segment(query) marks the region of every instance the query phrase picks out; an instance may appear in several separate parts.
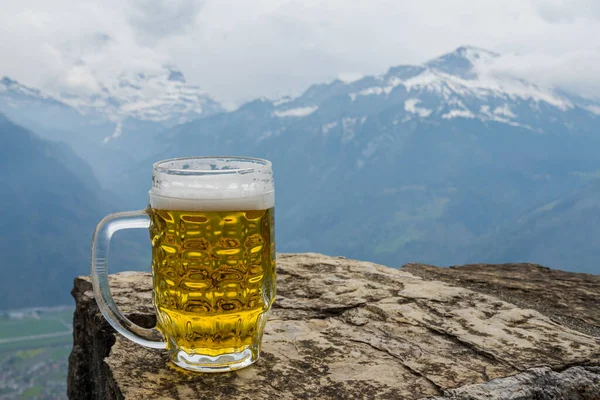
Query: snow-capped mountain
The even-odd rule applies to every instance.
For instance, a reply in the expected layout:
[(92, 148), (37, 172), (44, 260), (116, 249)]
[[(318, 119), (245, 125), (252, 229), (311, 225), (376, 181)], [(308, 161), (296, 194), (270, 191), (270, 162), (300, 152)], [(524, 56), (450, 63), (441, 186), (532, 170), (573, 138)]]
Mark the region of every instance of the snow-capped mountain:
[(184, 122), (223, 111), (222, 107), (205, 92), (196, 86), (187, 84), (183, 75), (179, 70), (173, 67), (166, 67), (157, 74), (131, 73), (120, 77), (118, 81), (107, 85), (102, 85), (96, 93), (88, 94), (60, 93), (53, 95), (28, 87), (6, 77), (0, 80), (0, 95), (4, 97), (11, 95), (15, 96), (13, 105), (18, 107), (18, 100), (35, 99), (53, 102), (60, 102), (73, 108), (83, 115), (102, 115), (115, 122), (122, 121), (128, 118), (165, 123), (171, 125)]
[[(185, 84), (180, 74), (172, 68), (155, 75), (128, 75), (90, 95), (48, 95), (6, 79), (0, 82), (0, 110), (14, 121), (46, 137), (63, 140), (92, 165), (102, 184), (111, 189), (122, 210), (146, 204), (152, 162), (171, 157), (223, 154), (239, 154), (270, 159), (274, 164), (277, 190), (278, 251), (314, 251), (376, 261), (392, 266), (415, 260), (442, 265), (472, 261), (538, 261), (534, 258), (520, 259), (527, 248), (544, 249), (547, 242), (560, 247), (560, 237), (576, 237), (578, 249), (556, 248), (555, 252), (571, 255), (552, 267), (598, 273), (597, 240), (573, 229), (552, 240), (553, 229), (572, 226), (563, 220), (575, 215), (580, 219), (600, 220), (597, 207), (582, 207), (580, 201), (559, 201), (600, 179), (600, 102), (495, 72), (494, 64), (500, 55), (472, 47), (463, 47), (420, 65), (399, 65), (378, 76), (366, 76), (352, 82), (334, 81), (309, 87), (301, 96), (276, 99), (256, 99), (231, 112), (222, 112), (200, 91)], [(504, 242), (500, 253), (489, 250)], [(585, 203), (594, 196), (583, 190)], [(535, 213), (552, 206), (552, 213)], [(502, 260), (484, 258), (501, 254)], [(201, 116), (182, 125), (178, 122)], [(539, 222), (552, 217), (552, 224)]]
[(197, 87), (186, 83), (183, 74), (174, 67), (165, 67), (159, 73), (123, 75), (118, 81), (101, 87), (91, 94), (58, 93), (54, 95), (29, 87), (7, 77), (0, 79), (0, 110), (12, 120), (46, 138), (65, 142), (90, 163), (102, 183), (109, 186), (113, 177), (148, 155), (156, 135), (175, 125), (222, 112), (223, 107)]
[[(367, 76), (353, 82), (336, 81), (312, 86), (299, 96), (271, 100), (262, 98), (245, 104), (235, 111), (216, 115), (172, 128), (160, 149), (139, 166), (137, 172), (125, 177), (122, 186), (133, 189), (131, 197), (137, 203), (145, 199), (152, 159), (201, 154), (242, 154), (270, 159), (275, 167), (277, 195), (278, 247), (279, 251), (315, 251), (377, 261), (393, 266), (414, 260), (438, 264), (463, 263), (496, 231), (511, 232), (500, 228), (517, 224), (520, 216), (580, 188), (599, 175), (600, 117), (594, 110), (600, 104), (532, 83), (514, 76), (498, 75), (489, 67), (499, 55), (472, 47), (461, 47), (455, 51), (420, 65), (404, 65), (391, 68), (381, 76)], [(573, 265), (554, 265), (564, 269), (591, 270), (594, 266), (584, 254), (594, 252), (592, 244), (573, 257)], [(512, 252), (505, 261), (517, 261), (520, 253)]]
[(89, 96), (66, 94), (60, 94), (59, 99), (65, 103), (70, 105), (83, 113), (96, 112), (100, 111), (107, 114), (114, 121), (118, 121), (128, 118), (172, 124), (181, 123), (223, 111), (222, 107), (207, 94), (198, 87), (186, 83), (184, 75), (174, 67), (167, 67), (155, 74), (133, 73), (121, 76), (118, 81), (108, 85), (103, 85), (99, 91)]
[(390, 68), (386, 74), (366, 77), (350, 83), (337, 80), (329, 84), (313, 86), (297, 98), (283, 98), (273, 102), (275, 116), (304, 116), (317, 111), (319, 107), (324, 106), (333, 98), (343, 101), (342, 97), (347, 97), (347, 107), (355, 116), (367, 116), (375, 103), (379, 106), (402, 104), (405, 114), (395, 123), (405, 123), (412, 120), (434, 120), (459, 118), (502, 123), (541, 132), (544, 119), (538, 117), (542, 107), (557, 111), (570, 111), (577, 107), (594, 114), (600, 115), (600, 102), (566, 95), (550, 88), (541, 87), (518, 77), (494, 74), (489, 68), (500, 55), (486, 50), (473, 47), (460, 47), (455, 51), (420, 65), (403, 65)]

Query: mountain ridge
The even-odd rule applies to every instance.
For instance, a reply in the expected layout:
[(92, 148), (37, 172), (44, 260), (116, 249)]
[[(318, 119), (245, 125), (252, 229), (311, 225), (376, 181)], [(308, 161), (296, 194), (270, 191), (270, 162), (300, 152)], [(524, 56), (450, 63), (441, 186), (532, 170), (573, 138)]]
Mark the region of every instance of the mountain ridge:
[[(600, 169), (600, 162), (595, 151), (600, 145), (597, 129), (599, 116), (578, 105), (577, 100), (512, 77), (479, 77), (476, 71), (465, 77), (439, 72), (440, 62), (434, 68), (425, 65), (392, 67), (384, 75), (367, 77), (348, 83), (339, 80), (311, 86), (300, 96), (272, 100), (260, 98), (243, 105), (237, 110), (212, 116), (174, 127), (165, 134), (167, 138), (121, 185), (133, 188), (129, 198), (138, 203), (145, 200), (152, 160), (184, 156), (219, 154), (242, 154), (270, 159), (276, 170), (278, 245), (283, 252), (313, 251), (371, 260), (391, 265), (414, 261), (443, 265), (464, 263), (485, 238), (501, 226), (513, 224), (523, 215), (547, 201), (576, 190), (586, 183), (583, 176)], [(459, 49), (457, 55), (477, 59), (473, 52)], [(457, 57), (440, 57), (453, 63)], [(570, 269), (574, 266), (550, 265)]]
[[(448, 53), (419, 65), (401, 65), (392, 67), (382, 75), (366, 76), (347, 84), (339, 80), (310, 86), (301, 96), (293, 98), (286, 97), (272, 101), (278, 111), (286, 111), (296, 107), (319, 106), (320, 102), (335, 96), (349, 96), (352, 102), (362, 101), (362, 97), (369, 97), (369, 101), (379, 101), (378, 97), (390, 97), (394, 91), (403, 91), (419, 97), (429, 94), (441, 96), (445, 102), (432, 102), (425, 99), (416, 99), (421, 104), (420, 111), (415, 111), (414, 107), (409, 107), (408, 111), (413, 110), (414, 118), (424, 118), (442, 116), (449, 118), (476, 118), (510, 124), (519, 118), (518, 110), (507, 109), (506, 104), (516, 100), (525, 102), (530, 107), (542, 104), (568, 111), (577, 108), (595, 115), (600, 113), (594, 112), (600, 103), (559, 93), (556, 89), (543, 88), (517, 77), (505, 76), (497, 76), (475, 70), (476, 63), (500, 57), (498, 53), (463, 45), (453, 52)], [(472, 109), (464, 102), (465, 98), (481, 100), (486, 99), (493, 103), (487, 108)], [(531, 129), (536, 129), (535, 124), (522, 124)]]
[(89, 244), (93, 228), (100, 217), (112, 208), (94, 193), (95, 180), (88, 166), (65, 145), (42, 139), (31, 132), (14, 124), (0, 112), (0, 137), (4, 145), (0, 148), (0, 167), (9, 173), (0, 174), (0, 185), (4, 189), (0, 198), (0, 208), (5, 211), (0, 219), (0, 251), (3, 255), (1, 262), (6, 277), (0, 281), (0, 292), (3, 293), (0, 308), (19, 308), (31, 306), (65, 304), (71, 300), (67, 291), (62, 290), (71, 284), (73, 275), (87, 272), (89, 260)]
[(506, 261), (514, 261), (522, 259), (533, 259), (547, 265), (568, 265), (571, 269), (589, 273), (599, 273), (598, 264), (600, 252), (597, 248), (595, 239), (600, 238), (600, 207), (597, 203), (597, 199), (600, 195), (600, 178), (593, 178), (586, 184), (573, 192), (552, 200), (520, 216), (514, 225), (504, 227), (486, 238), (478, 250), (470, 257), (470, 261), (485, 259), (491, 262)]
[(103, 87), (96, 93), (85, 95), (53, 95), (27, 86), (7, 77), (0, 79), (0, 110), (16, 123), (47, 139), (68, 143), (79, 155), (90, 163), (103, 186), (110, 189), (117, 174), (131, 168), (149, 154), (147, 150), (151, 145), (154, 136), (180, 123), (224, 111), (219, 103), (195, 86), (186, 84), (184, 75), (173, 66), (164, 68), (157, 75), (135, 74), (124, 75), (109, 87)]
[[(597, 211), (592, 206), (556, 214), (551, 224), (537, 222), (549, 214), (531, 215), (533, 211), (569, 195), (589, 197), (581, 191), (600, 170), (598, 125), (600, 116), (588, 109), (599, 103), (523, 81), (517, 77), (494, 76), (481, 66), (498, 55), (466, 47), (417, 65), (398, 65), (380, 74), (348, 82), (336, 80), (311, 86), (299, 96), (276, 99), (257, 98), (230, 112), (221, 112), (171, 127), (154, 121), (123, 120), (122, 135), (103, 141), (115, 128), (115, 123), (92, 125), (90, 115), (80, 115), (72, 106), (58, 112), (60, 127), (71, 131), (64, 136), (86, 161), (107, 170), (100, 184), (112, 191), (115, 209), (142, 209), (147, 203), (153, 162), (165, 158), (202, 155), (235, 154), (265, 158), (273, 161), (277, 195), (277, 245), (280, 252), (312, 251), (369, 260), (397, 267), (410, 261), (441, 265), (456, 265), (468, 262), (528, 261), (568, 270), (598, 271), (594, 249), (588, 246), (578, 253), (562, 246), (556, 229), (564, 229), (564, 237), (583, 238), (567, 219), (595, 221)], [(81, 154), (78, 149), (93, 148), (91, 144), (73, 145), (84, 138), (107, 150), (94, 161), (94, 154)], [(572, 254), (572, 260), (555, 256), (556, 264), (541, 254), (548, 237), (555, 237), (550, 254)], [(135, 246), (119, 240), (115, 243), (131, 255), (127, 262), (113, 263), (128, 268), (132, 265)], [(23, 116), (43, 127), (47, 125), (33, 104)], [(167, 77), (180, 84), (184, 78), (172, 70)], [(147, 234), (138, 241), (147, 245)], [(521, 238), (522, 245), (510, 239)], [(593, 232), (587, 240), (595, 241)]]
[(113, 122), (123, 121), (129, 118), (163, 123), (171, 125), (223, 111), (221, 105), (198, 87), (187, 83), (183, 74), (177, 68), (169, 66), (154, 74), (136, 73), (122, 74), (117, 81), (108, 85), (101, 85), (96, 92), (87, 94), (64, 92), (52, 94), (24, 85), (6, 76), (0, 79), (0, 93), (11, 93), (29, 97), (33, 97), (58, 103), (72, 108), (81, 114), (105, 118)]

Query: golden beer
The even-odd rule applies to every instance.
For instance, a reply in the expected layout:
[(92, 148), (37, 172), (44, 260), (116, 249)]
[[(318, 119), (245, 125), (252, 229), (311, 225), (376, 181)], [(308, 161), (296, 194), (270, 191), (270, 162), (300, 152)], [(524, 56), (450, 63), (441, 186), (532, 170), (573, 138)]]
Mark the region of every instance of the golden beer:
[[(96, 302), (104, 317), (117, 332), (136, 343), (154, 349), (167, 349), (172, 362), (183, 369), (196, 372), (219, 372), (232, 371), (251, 365), (259, 359), (262, 339), (268, 312), (275, 299), (274, 183), (271, 163), (267, 160), (245, 157), (186, 157), (159, 161), (153, 165), (151, 188), (149, 192), (149, 206), (143, 210), (116, 213), (106, 216), (97, 226), (92, 240), (91, 279)], [(107, 270), (109, 249), (112, 235), (121, 229), (149, 229), (152, 248), (153, 298), (157, 322), (156, 328), (145, 328), (135, 324), (120, 311), (111, 295)]]
[(157, 327), (167, 339), (167, 348), (182, 350), (186, 353), (213, 356), (240, 352), (248, 348), (257, 352), (266, 320), (266, 314), (275, 297), (275, 248), (273, 227), (274, 213), (273, 208), (261, 210), (217, 211), (186, 211), (149, 208), (151, 218), (150, 233), (152, 245), (152, 264), (154, 288), (154, 301), (157, 312)]

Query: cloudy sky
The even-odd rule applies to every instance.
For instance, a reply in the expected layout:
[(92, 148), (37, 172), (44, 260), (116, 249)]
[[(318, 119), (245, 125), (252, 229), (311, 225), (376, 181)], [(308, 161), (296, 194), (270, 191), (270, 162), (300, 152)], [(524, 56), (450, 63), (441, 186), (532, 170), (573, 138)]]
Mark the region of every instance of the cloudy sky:
[(123, 73), (151, 72), (165, 65), (177, 65), (190, 83), (197, 84), (219, 100), (231, 106), (258, 96), (274, 97), (297, 94), (312, 83), (384, 72), (391, 66), (406, 63), (420, 63), (465, 44), (478, 46), (505, 54), (495, 67), (542, 83), (568, 89), (589, 96), (600, 97), (600, 0), (590, 0), (282, 0), (0, 0), (0, 76), (5, 75), (48, 91), (93, 92), (103, 83), (113, 81)]

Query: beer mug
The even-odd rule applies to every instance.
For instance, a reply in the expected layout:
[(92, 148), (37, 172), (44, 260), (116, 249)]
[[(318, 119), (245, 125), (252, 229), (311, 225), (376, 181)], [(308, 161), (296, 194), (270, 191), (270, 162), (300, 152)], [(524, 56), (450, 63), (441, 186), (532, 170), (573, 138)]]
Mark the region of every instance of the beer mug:
[[(165, 160), (154, 164), (148, 207), (144, 210), (111, 214), (99, 222), (93, 237), (91, 274), (95, 298), (104, 317), (119, 333), (138, 344), (157, 349), (167, 349), (173, 363), (187, 370), (202, 372), (219, 372), (235, 370), (253, 364), (259, 357), (262, 337), (268, 312), (275, 298), (274, 188), (271, 162), (262, 159), (235, 157), (195, 157)], [(120, 312), (112, 298), (108, 282), (107, 263), (110, 240), (114, 232), (131, 228), (149, 228), (152, 251), (153, 302), (158, 323), (154, 329), (145, 329), (133, 323)]]

